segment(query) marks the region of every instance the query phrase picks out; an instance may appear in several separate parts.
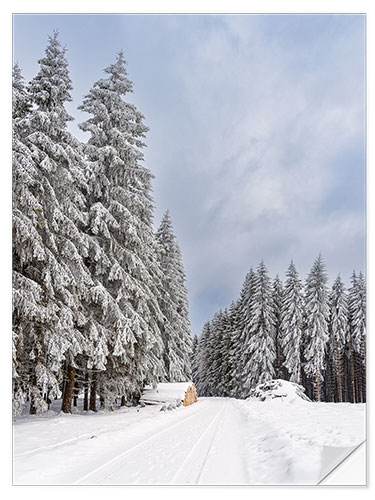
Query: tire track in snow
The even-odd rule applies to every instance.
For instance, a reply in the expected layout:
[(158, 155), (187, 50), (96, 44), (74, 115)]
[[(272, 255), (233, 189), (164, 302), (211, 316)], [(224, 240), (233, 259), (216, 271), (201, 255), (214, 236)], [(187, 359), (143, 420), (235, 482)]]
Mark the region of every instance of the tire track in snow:
[(114, 425), (102, 431), (98, 432), (94, 429), (92, 432), (86, 433), (81, 434), (75, 437), (56, 442), (49, 445), (42, 446), (14, 455), (14, 460), (20, 459), (26, 456), (38, 453), (49, 450), (53, 450), (61, 446), (69, 445), (70, 444), (74, 444), (82, 440), (89, 439), (94, 437), (96, 438), (104, 434), (118, 431), (123, 429), (124, 425), (123, 423)]
[[(204, 407), (193, 414), (175, 423), (140, 442), (117, 455), (99, 466), (93, 469), (73, 482), (72, 485), (87, 484), (86, 480), (95, 475), (109, 466), (115, 464), (120, 461), (123, 457), (140, 448), (144, 445), (151, 442), (164, 434), (169, 433), (171, 429), (184, 425), (186, 421), (190, 420), (204, 413), (211, 411), (210, 407), (208, 408)], [(100, 480), (104, 480), (113, 474), (114, 470), (118, 469), (121, 465), (120, 463), (118, 466), (110, 470), (108, 474), (100, 477)], [(94, 483), (87, 483), (90, 484), (99, 484), (96, 482)]]
[[(224, 413), (227, 407), (227, 403), (218, 412), (210, 422), (193, 446), (171, 480), (169, 484), (198, 484), (208, 458), (221, 421)], [(198, 471), (193, 472), (197, 467), (198, 464)], [(216, 421), (216, 426), (213, 425)]]

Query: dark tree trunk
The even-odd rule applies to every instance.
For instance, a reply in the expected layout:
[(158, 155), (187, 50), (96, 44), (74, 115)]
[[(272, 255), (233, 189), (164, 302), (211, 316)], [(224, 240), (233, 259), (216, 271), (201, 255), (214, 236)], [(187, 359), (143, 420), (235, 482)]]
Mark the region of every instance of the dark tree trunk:
[(344, 385), (343, 389), (344, 395), (344, 401), (345, 403), (349, 403), (350, 401), (349, 388), (349, 379), (350, 381), (349, 372), (349, 364), (348, 353), (346, 350), (344, 360)]
[(103, 409), (105, 408), (105, 402), (104, 397), (101, 391), (99, 394), (100, 406), (100, 408)]
[(30, 398), (30, 409), (29, 411), (30, 415), (35, 415), (37, 413), (35, 404), (34, 399), (34, 398), (32, 395)]
[(84, 411), (88, 411), (89, 407), (89, 377), (87, 369), (85, 375), (84, 394), (84, 404), (83, 409)]
[(96, 401), (97, 383), (96, 372), (93, 372), (92, 374), (90, 388), (90, 402), (89, 409), (92, 411), (96, 412)]
[[(321, 392), (319, 374), (317, 370), (316, 369), (315, 380), (315, 385), (314, 389), (315, 397), (316, 401), (320, 402), (321, 399), (320, 398), (321, 394), (319, 393)], [(317, 354), (315, 355), (316, 359), (316, 366), (318, 366), (317, 358)]]
[(316, 374), (315, 383), (315, 400), (318, 402), (320, 402), (321, 398), (320, 397), (320, 383), (319, 376), (320, 375)]
[(73, 394), (75, 374), (75, 369), (71, 364), (68, 366), (67, 375), (67, 381), (66, 381), (61, 410), (65, 413), (71, 413), (72, 400)]
[(358, 402), (362, 403), (364, 402), (363, 398), (362, 387), (363, 389), (362, 379), (361, 360), (359, 354), (357, 358), (358, 368), (358, 388), (359, 400)]
[[(37, 412), (35, 404), (35, 399), (33, 395), (31, 393), (30, 399), (30, 403), (29, 414), (31, 415), (35, 415)], [(36, 385), (36, 376), (34, 376), (32, 380), (32, 383), (35, 387)]]
[(356, 403), (355, 381), (354, 362), (354, 358), (353, 354), (352, 343), (350, 339), (350, 357), (351, 377), (351, 383), (352, 399), (352, 403)]
[(79, 388), (79, 384), (77, 380), (74, 383), (73, 400), (73, 406), (76, 407), (77, 407), (78, 402)]
[(123, 395), (121, 398), (121, 407), (126, 406), (126, 397)]
[(339, 348), (336, 345), (337, 367), (337, 372), (338, 392), (338, 402), (342, 403), (342, 389), (341, 370), (341, 360)]
[(363, 364), (361, 361), (361, 381), (362, 399), (363, 401), (361, 402), (365, 403), (366, 401), (366, 360), (365, 356), (362, 356)]
[[(61, 391), (63, 395), (65, 394), (66, 386), (66, 380), (64, 376), (63, 379)], [(67, 371), (68, 366), (66, 360), (64, 363), (63, 373), (66, 373)]]

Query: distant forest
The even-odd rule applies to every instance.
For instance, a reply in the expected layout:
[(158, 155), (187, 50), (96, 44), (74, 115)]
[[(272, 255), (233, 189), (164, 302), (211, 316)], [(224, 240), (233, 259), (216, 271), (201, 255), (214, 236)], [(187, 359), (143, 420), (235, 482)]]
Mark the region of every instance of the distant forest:
[(211, 320), (205, 323), (200, 338), (195, 337), (193, 343), (193, 379), (201, 396), (222, 396), (246, 398), (256, 385), (269, 379), (280, 378), (302, 385), (310, 398), (316, 401), (361, 403), (366, 401), (366, 284), (362, 273), (353, 272), (350, 287), (347, 291), (339, 274), (330, 291), (327, 287), (328, 278), (323, 260), (320, 255), (315, 261), (303, 285), (293, 261), (289, 266), (284, 284), (277, 275), (272, 283), (263, 260), (256, 271), (250, 269), (244, 281), (240, 296), (228, 309), (218, 311)]

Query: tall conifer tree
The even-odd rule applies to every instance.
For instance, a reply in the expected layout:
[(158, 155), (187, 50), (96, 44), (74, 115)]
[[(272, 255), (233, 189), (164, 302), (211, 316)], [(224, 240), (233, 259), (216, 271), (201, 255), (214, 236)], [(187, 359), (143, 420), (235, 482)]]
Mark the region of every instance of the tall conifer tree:
[[(28, 213), (29, 220), (33, 220), (34, 228), (43, 242), (43, 248), (33, 262), (19, 270), (25, 286), (32, 285), (35, 294), (39, 285), (39, 304), (46, 309), (43, 322), (35, 322), (29, 332), (30, 342), (33, 346), (30, 352), (35, 367), (30, 392), (32, 413), (43, 407), (47, 393), (57, 394), (57, 385), (63, 377), (67, 378), (64, 392), (63, 411), (70, 411), (71, 393), (77, 356), (83, 352), (85, 341), (82, 328), (86, 322), (82, 301), (91, 284), (91, 278), (84, 262), (89, 247), (83, 231), (86, 221), (85, 207), (86, 167), (80, 145), (67, 130), (67, 124), (71, 119), (65, 108), (65, 103), (71, 100), (70, 92), (72, 88), (66, 57), (66, 50), (61, 48), (56, 31), (49, 39), (44, 58), (39, 61), (40, 69), (37, 75), (29, 84), (29, 92), (33, 106), (23, 130), (22, 143), (32, 153), (28, 156), (36, 167), (38, 187), (32, 191), (34, 207), (24, 207), (23, 213)], [(19, 218), (15, 217), (15, 229), (19, 228)], [(24, 250), (20, 250), (17, 257), (22, 260)], [(15, 270), (19, 266), (15, 258)]]
[(185, 381), (191, 379), (191, 359), (192, 343), (188, 313), (188, 307), (187, 290), (185, 286), (185, 274), (182, 261), (182, 256), (173, 229), (169, 211), (166, 211), (156, 234), (157, 244), (157, 252), (159, 264), (162, 271), (162, 285), (160, 301), (161, 310), (165, 318), (161, 325), (161, 329), (164, 346), (163, 354), (167, 381), (172, 382)]
[(276, 354), (275, 349), (275, 318), (272, 300), (272, 291), (270, 279), (265, 265), (263, 261), (258, 265), (251, 306), (249, 322), (249, 336), (246, 344), (244, 348), (249, 354), (249, 359), (245, 367), (245, 378), (246, 376), (245, 388), (250, 389), (256, 385), (274, 377), (274, 363)]
[(248, 393), (248, 374), (245, 368), (249, 361), (251, 354), (247, 346), (249, 345), (251, 332), (250, 331), (250, 325), (252, 310), (252, 303), (256, 280), (256, 274), (251, 267), (246, 276), (241, 290), (238, 307), (237, 324), (235, 336), (233, 343), (233, 350), (237, 359), (233, 359), (232, 364), (236, 381), (235, 384), (237, 387), (237, 393), (239, 397), (245, 397)]
[(119, 393), (134, 399), (140, 396), (143, 386), (147, 383), (155, 383), (164, 375), (161, 360), (163, 348), (159, 326), (163, 318), (158, 302), (161, 285), (161, 274), (156, 258), (156, 244), (152, 226), (154, 209), (151, 194), (152, 173), (142, 164), (145, 133), (147, 129), (143, 123), (143, 116), (133, 105), (123, 99), (133, 90), (133, 83), (128, 79), (122, 50), (117, 56), (116, 61), (105, 69), (107, 77), (96, 82), (79, 108), (93, 116), (80, 125), (81, 129), (92, 134), (85, 149), (92, 166), (93, 178), (90, 184), (89, 209), (89, 233), (99, 243), (98, 253), (101, 258), (91, 260), (91, 272), (97, 283), (97, 301), (106, 307), (104, 324), (108, 338), (109, 357), (106, 370), (99, 375), (99, 384), (105, 404), (110, 404)]
[(192, 347), (191, 367), (192, 373), (192, 380), (196, 387), (199, 385), (199, 340), (197, 335), (194, 335)]
[(272, 298), (275, 320), (275, 356), (274, 369), (276, 378), (285, 378), (285, 369), (283, 366), (282, 334), (281, 327), (281, 315), (283, 295), (283, 284), (278, 275), (275, 276), (272, 287)]
[(302, 346), (303, 324), (303, 307), (302, 284), (295, 266), (292, 260), (289, 266), (286, 275), (287, 278), (285, 283), (281, 313), (281, 343), (285, 359), (284, 364), (290, 375), (290, 381), (302, 384), (301, 352)]
[(351, 370), (353, 402), (365, 402), (365, 396), (366, 350), (365, 348), (366, 332), (366, 287), (364, 278), (361, 272), (357, 276), (353, 272), (352, 279), (352, 285), (349, 291), (349, 322), (350, 320), (349, 337)]
[(306, 311), (306, 343), (304, 353), (305, 361), (304, 370), (313, 382), (314, 386), (314, 396), (317, 401), (321, 401), (321, 396), (322, 382), (324, 377), (326, 348), (329, 337), (328, 331), (329, 317), (329, 298), (326, 284), (328, 280), (324, 263), (321, 254), (315, 261), (306, 281), (305, 291)]
[(210, 376), (209, 374), (212, 360), (213, 344), (213, 333), (211, 324), (208, 320), (203, 326), (201, 334), (199, 341), (199, 351), (198, 362), (199, 366), (198, 373), (198, 387), (197, 385), (198, 393), (202, 396), (211, 396), (211, 392), (212, 386)]
[[(330, 302), (330, 340), (329, 344), (330, 358), (329, 360), (332, 365), (332, 369), (334, 373), (337, 386), (337, 398), (338, 402), (343, 402), (343, 390), (342, 383), (343, 379), (342, 375), (343, 365), (343, 353), (346, 340), (348, 333), (348, 301), (344, 285), (339, 274), (332, 287)], [(334, 397), (334, 390), (332, 387), (331, 392), (331, 398)]]

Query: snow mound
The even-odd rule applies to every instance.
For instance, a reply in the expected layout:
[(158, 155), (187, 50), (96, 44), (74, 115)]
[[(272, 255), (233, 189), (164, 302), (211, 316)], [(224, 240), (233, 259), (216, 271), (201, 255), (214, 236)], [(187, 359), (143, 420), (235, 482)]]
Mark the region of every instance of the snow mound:
[(146, 387), (140, 400), (142, 402), (148, 404), (168, 403), (172, 405), (180, 405), (184, 399), (187, 388), (192, 385), (192, 382), (183, 382), (181, 383), (159, 383), (156, 388)]
[(250, 399), (254, 398), (261, 401), (265, 401), (279, 398), (283, 401), (291, 402), (306, 401), (311, 401), (305, 393), (305, 388), (296, 383), (290, 382), (280, 379), (271, 380), (258, 385), (250, 391)]

